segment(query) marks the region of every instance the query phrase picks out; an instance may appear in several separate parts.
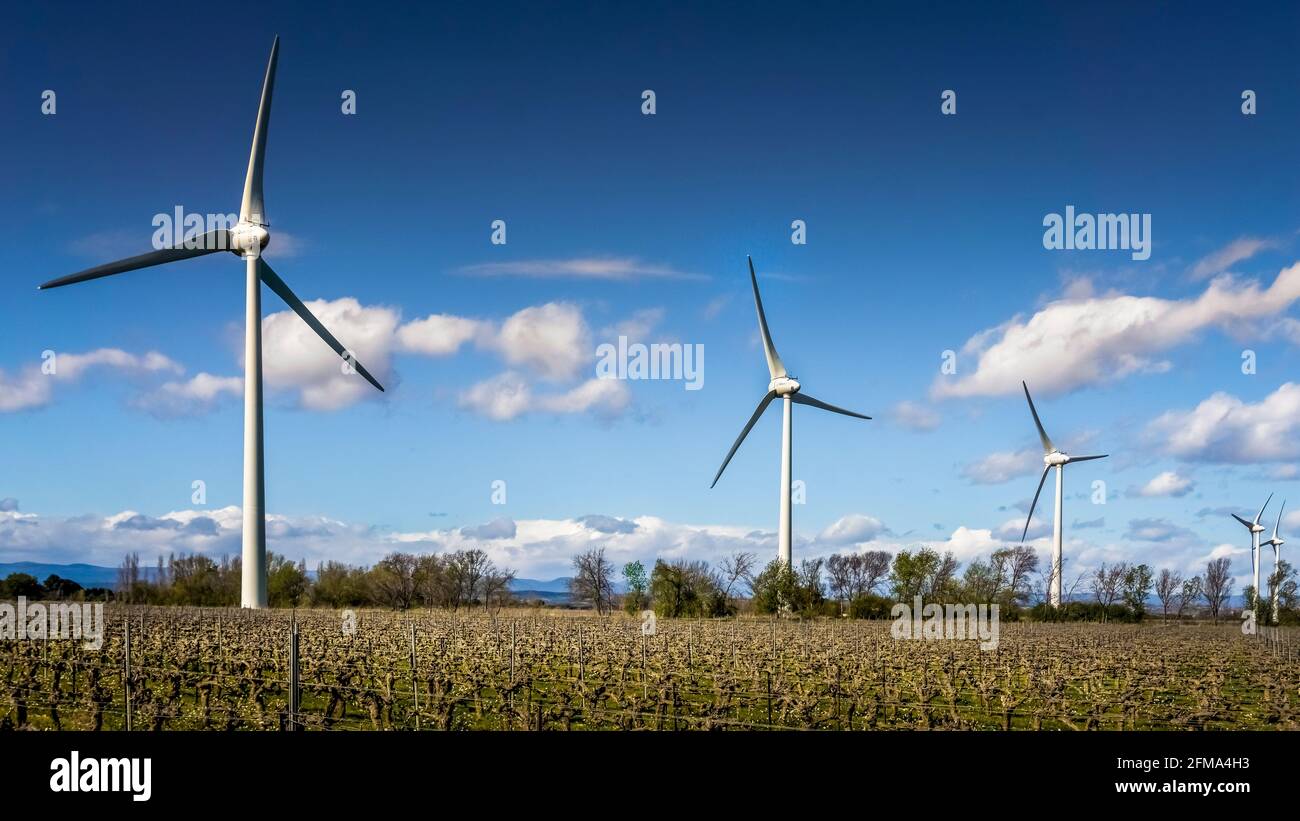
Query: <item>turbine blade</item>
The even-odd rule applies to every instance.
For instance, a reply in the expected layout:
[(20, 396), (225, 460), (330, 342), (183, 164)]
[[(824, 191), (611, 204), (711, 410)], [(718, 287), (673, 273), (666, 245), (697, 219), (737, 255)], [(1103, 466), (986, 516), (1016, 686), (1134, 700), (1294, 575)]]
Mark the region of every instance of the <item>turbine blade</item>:
[(802, 393), (796, 393), (792, 395), (792, 400), (796, 403), (802, 404), (857, 418), (870, 420), (871, 417), (841, 408), (821, 401)]
[(727, 454), (710, 487), (714, 487), (725, 469), (747, 435), (756, 423), (768, 406), (777, 395), (775, 391), (769, 391), (760, 401), (755, 411)]
[(1022, 385), (1027, 400), (1044, 449), (1044, 453), (1051, 453), (1056, 449), (1044, 429), (1031, 398), (1026, 383), (1022, 381)]
[(1032, 519), (1032, 515), (1036, 507), (1036, 503), (1040, 495), (1051, 466), (1045, 466), (1044, 470), (1030, 508), (1022, 535), (1022, 544), (1027, 534), (1028, 527)]
[(1231, 516), (1243, 525), (1248, 528), (1252, 528), (1252, 523), (1248, 521), (1234, 513)]
[(747, 257), (748, 261), (761, 335), (770, 375), (774, 379), (781, 376), (788, 376), (787, 372), (773, 344), (760, 297), (752, 258)]
[(1103, 454), (1101, 455), (1096, 455), (1076, 457), (1071, 456), (1067, 459), (1069, 463), (1092, 460), (1106, 458), (1109, 454)]
[(1257, 516), (1254, 521), (1255, 525), (1259, 523), (1262, 517), (1263, 513), (1271, 499), (1273, 494), (1270, 494), (1264, 505)]
[(1280, 523), (1282, 520), (1285, 508), (1285, 500), (1284, 500), (1281, 507), (1276, 522), (1272, 539), (1275, 541), (1279, 538), (1279, 531)]
[(256, 122), (240, 213), (240, 220), (266, 225), (266, 216), (263, 197), (263, 172), (266, 143), (275, 73), (277, 64), (279, 39), (277, 34), (274, 40), (264, 80)]
[(181, 247), (162, 249), (91, 268), (63, 277), (52, 280), (40, 285), (38, 289), (49, 289), (69, 285), (139, 269), (155, 266), (230, 249), (229, 235), (227, 229), (218, 229), (202, 235), (188, 238)]
[(380, 391), (385, 391), (382, 386), (354, 356), (350, 356), (345, 348), (324, 326), (260, 256), (258, 260), (260, 278), (273, 291), (310, 327), (339, 355), (352, 364), (356, 371)]

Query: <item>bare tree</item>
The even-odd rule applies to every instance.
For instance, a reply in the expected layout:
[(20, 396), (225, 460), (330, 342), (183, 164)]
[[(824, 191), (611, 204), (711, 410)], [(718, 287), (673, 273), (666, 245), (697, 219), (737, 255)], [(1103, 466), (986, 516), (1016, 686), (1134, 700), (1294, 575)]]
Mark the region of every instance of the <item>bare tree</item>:
[(371, 573), (374, 587), (381, 602), (387, 606), (402, 610), (409, 609), (416, 597), (416, 588), (415, 579), (417, 560), (413, 554), (395, 552), (383, 558), (376, 564)]
[[(1010, 550), (1005, 559), (1006, 577), (1006, 589), (1011, 599), (1015, 602), (1021, 602), (1028, 598), (1030, 590), (1030, 578), (1038, 570), (1039, 560), (1037, 553), (1029, 545), (1018, 545)], [(1005, 549), (994, 554), (995, 558), (1000, 553), (1006, 554)]]
[(117, 589), (119, 593), (125, 593), (129, 602), (134, 602), (136, 589), (140, 581), (140, 561), (138, 552), (126, 555), (117, 575)]
[(846, 602), (850, 600), (850, 596), (853, 584), (854, 570), (856, 555), (852, 554), (836, 554), (829, 557), (826, 561), (827, 581), (831, 594), (840, 603), (840, 611), (842, 614)]
[(1102, 606), (1102, 621), (1108, 621), (1108, 610), (1119, 594), (1122, 583), (1128, 569), (1126, 563), (1118, 562), (1109, 567), (1104, 563), (1094, 571), (1091, 580), (1091, 587), (1097, 602)]
[(472, 549), (457, 552), (452, 559), (461, 563), (462, 569), (461, 578), (463, 602), (467, 605), (472, 605), (478, 598), (482, 591), (482, 582), (487, 575), (495, 569), (486, 552), (480, 549)]
[(1163, 568), (1158, 576), (1155, 587), (1156, 594), (1162, 605), (1162, 617), (1167, 620), (1168, 614), (1171, 604), (1175, 604), (1180, 612), (1181, 606), (1180, 600), (1185, 579), (1180, 574), (1167, 568)]
[(724, 595), (730, 601), (733, 590), (738, 582), (743, 581), (752, 587), (753, 572), (756, 565), (756, 555), (751, 552), (739, 551), (724, 558), (721, 565), (721, 574), (724, 590)]
[(853, 568), (854, 572), (850, 599), (874, 592), (881, 582), (887, 578), (890, 570), (891, 558), (889, 552), (878, 550), (854, 555)]
[(826, 561), (822, 558), (814, 558), (810, 559), (803, 559), (800, 563), (798, 578), (801, 584), (809, 591), (814, 603), (823, 596), (823, 586), (822, 571)]
[(1226, 557), (1211, 560), (1207, 563), (1206, 572), (1202, 582), (1202, 594), (1208, 605), (1213, 619), (1216, 624), (1221, 609), (1231, 594), (1232, 585), (1230, 571), (1230, 560)]
[(601, 616), (612, 610), (614, 565), (605, 559), (603, 547), (596, 547), (573, 558), (574, 575), (569, 581), (570, 596), (577, 603), (591, 604)]
[(511, 600), (510, 586), (514, 579), (516, 574), (513, 570), (499, 571), (495, 565), (489, 562), (489, 567), (482, 579), (481, 585), (484, 607), (494, 617), (501, 607)]
[(1177, 601), (1176, 617), (1181, 620), (1184, 614), (1185, 608), (1195, 603), (1202, 593), (1202, 581), (1199, 576), (1195, 576), (1183, 582), (1182, 589)]

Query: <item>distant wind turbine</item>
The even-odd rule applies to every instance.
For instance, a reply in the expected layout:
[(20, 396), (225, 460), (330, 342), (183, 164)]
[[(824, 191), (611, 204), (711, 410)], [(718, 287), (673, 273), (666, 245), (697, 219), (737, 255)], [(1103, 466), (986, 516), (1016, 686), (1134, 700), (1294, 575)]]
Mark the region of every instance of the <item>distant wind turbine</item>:
[(1071, 456), (1056, 448), (1044, 430), (1026, 385), (1022, 380), (1022, 386), (1044, 450), (1044, 470), (1027, 516), (1022, 538), (1023, 544), (1038, 499), (1049, 471), (1053, 468), (1057, 469), (1056, 479), (1052, 563), (1049, 598), (1050, 604), (1054, 607), (1060, 606), (1062, 581), (1063, 509), (1063, 469), (1066, 464), (1105, 458), (1108, 454), (1085, 456)]
[(266, 557), (262, 395), (261, 321), (261, 283), (265, 283), (317, 333), (351, 367), (345, 370), (358, 373), (382, 392), (384, 388), (323, 325), (260, 256), (270, 239), (263, 200), (263, 168), (279, 40), (278, 35), (273, 43), (260, 100), (238, 223), (231, 229), (218, 229), (186, 239), (180, 247), (162, 249), (95, 267), (44, 283), (39, 289), (50, 289), (227, 250), (244, 258), (246, 265), (246, 290), (244, 424), (244, 465), (241, 606), (253, 608), (267, 607), (267, 561)]
[(772, 401), (779, 397), (783, 399), (783, 423), (778, 544), (780, 561), (787, 567), (792, 567), (792, 533), (791, 510), (792, 472), (792, 403), (797, 403), (861, 419), (870, 419), (870, 417), (825, 403), (801, 392), (801, 384), (787, 372), (772, 342), (760, 297), (752, 258), (747, 257), (762, 342), (771, 380), (765, 395), (727, 454), (713, 481), (711, 488), (716, 485), (723, 472), (745, 438)]
[(1273, 494), (1269, 494), (1269, 498), (1264, 500), (1264, 505), (1256, 515), (1253, 522), (1246, 521), (1235, 513), (1231, 517), (1242, 523), (1251, 533), (1251, 572), (1255, 580), (1255, 607), (1252, 608), (1256, 618), (1260, 617), (1260, 534), (1264, 532), (1264, 526), (1259, 523), (1264, 516), (1264, 512), (1273, 498)]
[(1280, 548), (1285, 542), (1279, 535), (1279, 530), (1285, 508), (1285, 501), (1284, 499), (1275, 524), (1273, 536), (1260, 544), (1273, 546), (1275, 557), (1273, 577), (1275, 582), (1272, 586), (1272, 611), (1274, 624), (1279, 621), (1279, 592), (1282, 580), (1278, 575), (1280, 568)]
[(1252, 566), (1253, 582), (1255, 593), (1255, 604), (1252, 610), (1258, 618), (1258, 602), (1260, 594), (1260, 549), (1261, 545), (1260, 534), (1265, 531), (1265, 527), (1260, 524), (1264, 511), (1271, 500), (1273, 494), (1270, 494), (1264, 505), (1253, 521), (1248, 521), (1233, 513), (1233, 517), (1250, 531), (1252, 538)]

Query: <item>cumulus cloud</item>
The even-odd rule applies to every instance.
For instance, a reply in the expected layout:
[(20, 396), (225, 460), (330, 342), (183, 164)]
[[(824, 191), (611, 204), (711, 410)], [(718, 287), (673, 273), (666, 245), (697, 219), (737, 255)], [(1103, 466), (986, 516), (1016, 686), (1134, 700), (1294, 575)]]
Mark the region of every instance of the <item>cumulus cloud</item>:
[(487, 540), (510, 539), (516, 537), (517, 529), (516, 523), (510, 517), (502, 517), (482, 525), (471, 527), (465, 527), (461, 529), (461, 535), (471, 539), (483, 539)]
[(1201, 259), (1192, 267), (1190, 274), (1193, 279), (1200, 280), (1229, 270), (1233, 265), (1251, 258), (1262, 251), (1279, 247), (1280, 243), (1271, 239), (1255, 237), (1241, 237)]
[(138, 399), (136, 404), (158, 416), (176, 416), (187, 415), (211, 409), (224, 397), (237, 397), (243, 394), (243, 379), (236, 377), (223, 377), (201, 372), (188, 380), (166, 382), (156, 390), (145, 394)]
[(1101, 528), (1105, 526), (1105, 517), (1100, 517), (1092, 520), (1085, 520), (1075, 519), (1071, 525), (1071, 529), (1086, 529)]
[(1033, 540), (1047, 536), (1052, 533), (1052, 527), (1050, 523), (1035, 516), (1029, 523), (1029, 527), (1026, 532), (1024, 518), (1009, 519), (996, 529), (995, 533), (999, 539), (1007, 541), (1020, 541), (1023, 532), (1027, 540)]
[(1138, 541), (1167, 542), (1175, 540), (1200, 542), (1199, 537), (1191, 530), (1169, 522), (1163, 518), (1140, 518), (1131, 520), (1128, 525), (1127, 538)]
[(1300, 457), (1300, 384), (1287, 382), (1258, 403), (1248, 403), (1225, 392), (1216, 392), (1190, 410), (1171, 410), (1159, 416), (1146, 427), (1145, 436), (1166, 454), (1190, 461), (1238, 463), (1289, 461)]
[(19, 502), (16, 498), (10, 497), (7, 497), (0, 499), (0, 512), (17, 512), (19, 509)]
[[(326, 559), (367, 566), (396, 550), (423, 554), (481, 547), (500, 566), (516, 570), (521, 577), (550, 578), (569, 574), (573, 556), (593, 547), (604, 547), (610, 562), (699, 559), (715, 564), (736, 551), (754, 552), (764, 564), (777, 555), (776, 533), (748, 526), (672, 522), (655, 516), (620, 518), (595, 514), (569, 519), (501, 519), (480, 524), (419, 531), (398, 531), (319, 516), (269, 515), (267, 524), (268, 549), (312, 566)], [(0, 510), (0, 561), (36, 560), (53, 563), (83, 562), (115, 567), (125, 553), (137, 552), (148, 562), (158, 555), (194, 553), (218, 559), (240, 554), (242, 514), (238, 506), (225, 508), (180, 510), (156, 516), (130, 510), (107, 516), (87, 515), (62, 518)], [(924, 545), (966, 564), (1018, 540), (1023, 518), (994, 529), (959, 526), (948, 535), (910, 540), (892, 535), (875, 517), (851, 513), (816, 535), (795, 534), (794, 554), (799, 558), (849, 551), (914, 549)], [(1169, 565), (1194, 573), (1204, 566), (1208, 544), (1161, 520), (1133, 520), (1129, 536), (1147, 542), (1142, 558), (1157, 567)], [(1072, 578), (1101, 562), (1128, 561), (1134, 557), (1128, 543), (1097, 545), (1072, 537), (1065, 546)], [(1046, 562), (1047, 531), (1036, 519), (1028, 542)], [(1015, 534), (1001, 533), (1015, 524)]]
[(520, 310), (505, 321), (491, 343), (510, 365), (525, 365), (546, 379), (561, 380), (574, 378), (582, 366), (592, 361), (593, 351), (590, 341), (590, 333), (580, 310), (572, 304), (553, 302)]
[(826, 545), (841, 546), (873, 541), (888, 531), (880, 520), (873, 517), (860, 514), (851, 514), (840, 518), (825, 529), (817, 537), (817, 541)]
[(436, 314), (401, 325), (397, 333), (397, 340), (402, 350), (429, 356), (447, 356), (455, 353), (466, 343), (489, 330), (490, 326), (482, 321), (445, 314)]
[(609, 327), (602, 329), (601, 336), (608, 338), (626, 337), (633, 342), (648, 343), (650, 335), (663, 320), (665, 313), (664, 308), (648, 308), (635, 311), (630, 317), (620, 321)]
[(636, 521), (597, 514), (592, 514), (575, 519), (575, 521), (590, 529), (603, 533), (612, 534), (626, 534), (634, 532), (637, 526)]
[(1146, 497), (1183, 497), (1194, 489), (1195, 483), (1192, 479), (1180, 475), (1175, 471), (1164, 471), (1154, 477), (1140, 488), (1135, 488), (1130, 491), (1131, 495)]
[(91, 371), (105, 369), (134, 376), (164, 373), (183, 373), (183, 368), (173, 360), (154, 350), (138, 356), (116, 348), (104, 348), (86, 353), (54, 353), (37, 364), (29, 365), (13, 377), (0, 369), (0, 412), (10, 412), (40, 407), (52, 402), (55, 385), (77, 382)]
[[(314, 410), (336, 410), (368, 397), (381, 395), (358, 373), (346, 373), (343, 360), (293, 311), (286, 310), (263, 317), (263, 374), (268, 388), (295, 391), (302, 406)], [(363, 306), (355, 298), (345, 297), (330, 301), (321, 299), (305, 302), (306, 306), (355, 358), (382, 383), (389, 378), (391, 357), (399, 316), (396, 310), (380, 306)]]
[(976, 461), (963, 466), (960, 473), (963, 477), (975, 484), (996, 484), (1003, 483), (1022, 476), (1033, 475), (1041, 471), (1043, 463), (1041, 451), (1033, 448), (1012, 452), (995, 452)]
[(462, 267), (458, 271), (461, 275), (485, 277), (566, 278), (593, 280), (628, 281), (649, 279), (704, 280), (707, 276), (681, 271), (666, 265), (647, 263), (633, 257), (584, 257), (552, 260), (539, 259), (476, 264)]
[(509, 371), (474, 385), (460, 394), (458, 400), (461, 407), (480, 414), (496, 421), (508, 421), (528, 413), (543, 412), (562, 414), (592, 412), (600, 416), (613, 417), (624, 411), (631, 401), (630, 393), (625, 382), (612, 379), (591, 379), (567, 391), (537, 394), (523, 375), (515, 371)]
[(892, 420), (902, 427), (919, 432), (927, 432), (935, 430), (939, 425), (941, 420), (939, 415), (931, 408), (909, 400), (905, 400), (894, 405), (891, 415)]
[(1267, 289), (1255, 282), (1241, 283), (1227, 275), (1214, 279), (1200, 296), (1187, 299), (1166, 299), (1117, 293), (1053, 301), (1026, 319), (1018, 316), (975, 335), (964, 344), (961, 356), (975, 359), (975, 367), (962, 377), (940, 376), (932, 385), (931, 394), (937, 398), (1008, 395), (1018, 392), (1022, 378), (1045, 396), (1065, 393), (1084, 386), (1113, 382), (1137, 373), (1167, 371), (1171, 366), (1157, 355), (1194, 339), (1200, 332), (1213, 327), (1239, 329), (1252, 327), (1288, 308), (1300, 295), (1300, 263), (1282, 270)]

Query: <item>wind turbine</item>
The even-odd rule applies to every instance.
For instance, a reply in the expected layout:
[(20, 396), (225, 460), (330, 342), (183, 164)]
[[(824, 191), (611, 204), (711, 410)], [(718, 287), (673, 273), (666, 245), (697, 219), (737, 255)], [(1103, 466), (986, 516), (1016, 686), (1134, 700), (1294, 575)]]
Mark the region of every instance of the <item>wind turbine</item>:
[(1085, 456), (1070, 456), (1055, 447), (1044, 429), (1031, 398), (1026, 384), (1021, 381), (1044, 451), (1043, 459), (1045, 466), (1028, 514), (1022, 536), (1023, 543), (1038, 499), (1049, 471), (1056, 467), (1055, 506), (1053, 536), (1052, 569), (1049, 597), (1050, 604), (1054, 607), (1060, 606), (1062, 581), (1063, 507), (1063, 469), (1066, 464), (1105, 458), (1108, 454)]
[(1263, 513), (1274, 494), (1270, 494), (1263, 507), (1252, 522), (1246, 520), (1234, 513), (1230, 515), (1249, 530), (1252, 537), (1252, 564), (1253, 582), (1255, 593), (1255, 601), (1253, 611), (1258, 619), (1258, 602), (1260, 594), (1260, 567), (1261, 563), (1260, 550), (1261, 545), (1260, 534), (1266, 530), (1260, 523)]
[(1276, 583), (1271, 585), (1272, 589), (1271, 595), (1272, 603), (1272, 618), (1275, 623), (1279, 621), (1279, 589), (1281, 585), (1281, 579), (1277, 577), (1280, 565), (1280, 548), (1285, 542), (1279, 535), (1279, 529), (1285, 508), (1285, 499), (1280, 509), (1272, 537), (1261, 543), (1261, 546), (1268, 545), (1273, 547), (1275, 558), (1273, 575)]
[(273, 43), (261, 93), (239, 219), (232, 229), (219, 228), (185, 240), (180, 247), (162, 249), (95, 267), (44, 283), (39, 289), (54, 288), (227, 250), (246, 260), (246, 290), (244, 420), (244, 462), (241, 607), (261, 608), (267, 606), (267, 581), (263, 441), (261, 332), (261, 283), (265, 283), (321, 337), (347, 364), (345, 372), (358, 373), (382, 392), (383, 387), (324, 326), (260, 256), (270, 239), (263, 200), (263, 168), (279, 40), (278, 35)]
[(801, 392), (801, 384), (787, 372), (772, 342), (760, 297), (752, 258), (747, 257), (757, 313), (758, 323), (771, 380), (767, 392), (759, 402), (755, 411), (728, 452), (711, 485), (715, 486), (728, 464), (747, 435), (773, 400), (779, 397), (783, 399), (783, 422), (779, 528), (778, 533), (779, 559), (787, 568), (792, 567), (791, 481), (792, 463), (792, 402), (862, 419), (870, 417), (825, 403)]

